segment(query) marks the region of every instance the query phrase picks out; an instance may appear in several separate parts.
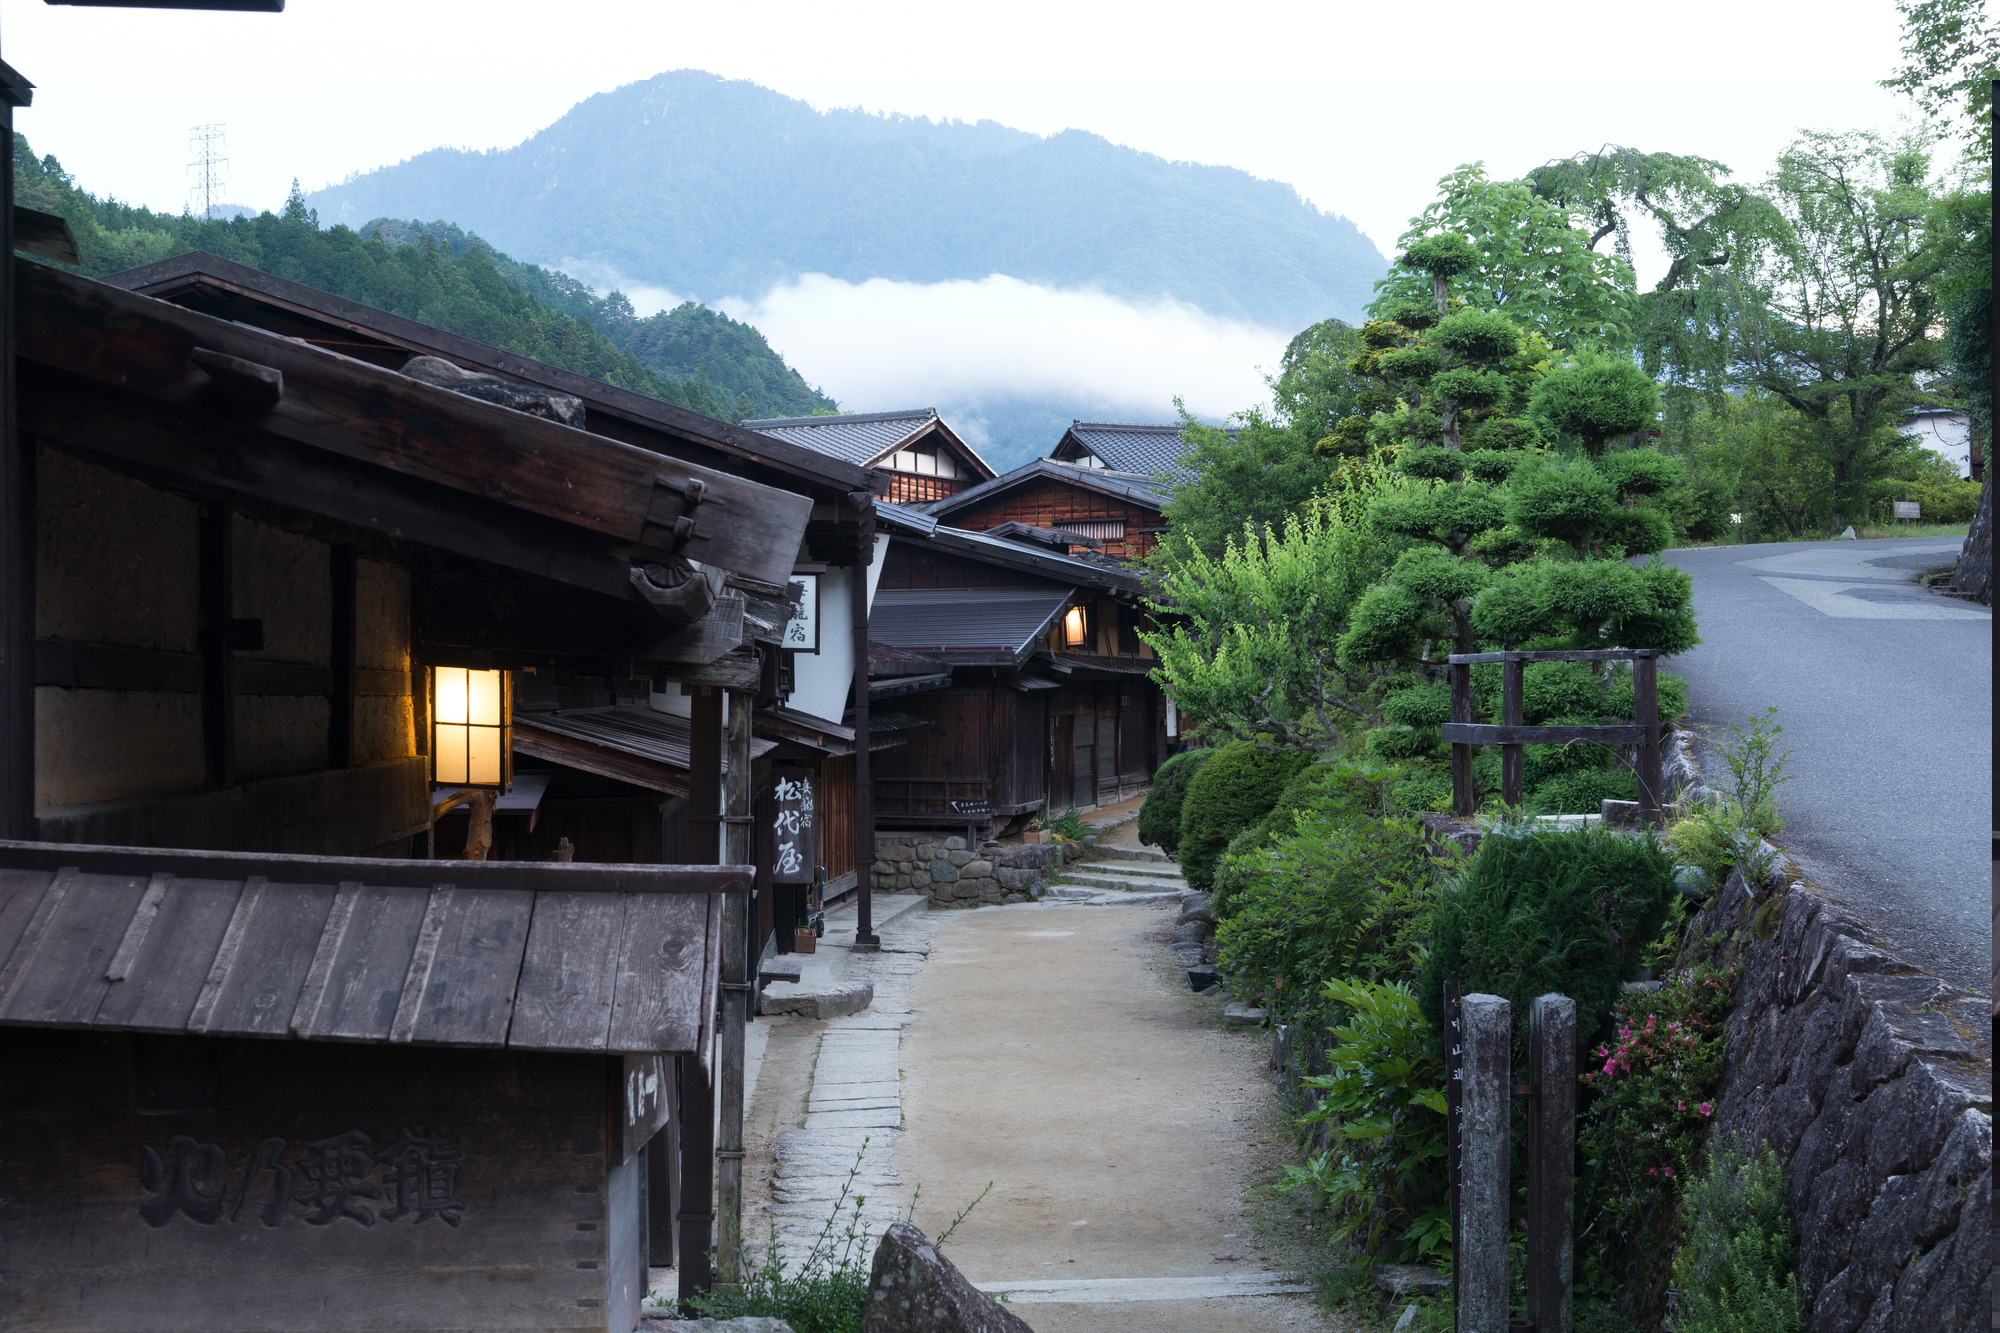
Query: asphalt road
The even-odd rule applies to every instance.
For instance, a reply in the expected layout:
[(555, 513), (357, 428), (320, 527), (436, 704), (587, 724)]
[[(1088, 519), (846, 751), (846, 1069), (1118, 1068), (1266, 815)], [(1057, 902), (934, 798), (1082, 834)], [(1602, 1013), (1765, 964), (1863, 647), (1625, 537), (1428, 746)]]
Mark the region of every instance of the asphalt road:
[[(1691, 572), (1702, 644), (1665, 665), (1688, 680), (1694, 729), (1722, 729), (1776, 704), (1793, 777), (1778, 789), (1788, 823), (1778, 838), (1807, 876), (1876, 926), (1889, 948), (1954, 983), (1990, 995), (1991, 949), (1989, 839), (1992, 804), (1992, 616), (1986, 608), (1930, 592), (1912, 580), (1917, 571), (1954, 562), (1958, 538), (1919, 538), (1702, 548), (1666, 552), (1665, 559)], [(1727, 770), (1712, 752), (1703, 758), (1710, 785), (1726, 786)]]

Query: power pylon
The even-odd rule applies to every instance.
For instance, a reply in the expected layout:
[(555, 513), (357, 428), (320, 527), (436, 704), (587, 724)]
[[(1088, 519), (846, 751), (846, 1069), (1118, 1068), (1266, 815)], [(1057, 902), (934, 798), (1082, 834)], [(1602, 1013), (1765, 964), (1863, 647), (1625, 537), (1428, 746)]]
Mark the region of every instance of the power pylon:
[(196, 154), (196, 160), (187, 165), (194, 175), (192, 207), (197, 208), (202, 217), (213, 219), (216, 215), (215, 210), (220, 203), (224, 184), (219, 169), (228, 159), (217, 152), (224, 144), (223, 124), (213, 123), (193, 127), (191, 131), (191, 148)]

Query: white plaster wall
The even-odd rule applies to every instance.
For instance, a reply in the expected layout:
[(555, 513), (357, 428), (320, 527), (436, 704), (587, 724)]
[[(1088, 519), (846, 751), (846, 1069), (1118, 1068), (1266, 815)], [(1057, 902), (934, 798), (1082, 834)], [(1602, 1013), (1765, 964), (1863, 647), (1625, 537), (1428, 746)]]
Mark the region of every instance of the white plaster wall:
[(1962, 478), (1970, 478), (1970, 421), (1964, 413), (1950, 413), (1905, 418), (1905, 429), (1916, 436), (1922, 446), (1942, 454), (1954, 464)]
[[(848, 704), (854, 667), (849, 607), (851, 568), (833, 568), (820, 575), (820, 653), (797, 655), (794, 659), (795, 688), (787, 700), (788, 708), (839, 724)], [(877, 534), (872, 560), (867, 569), (869, 603), (871, 607), (883, 566), (888, 535)]]

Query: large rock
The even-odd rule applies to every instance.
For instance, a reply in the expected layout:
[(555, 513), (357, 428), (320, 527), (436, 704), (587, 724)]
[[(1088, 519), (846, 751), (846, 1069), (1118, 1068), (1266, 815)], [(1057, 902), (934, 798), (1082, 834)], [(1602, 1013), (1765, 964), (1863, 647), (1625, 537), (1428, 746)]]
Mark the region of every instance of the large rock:
[(1033, 1333), (1031, 1327), (967, 1280), (912, 1223), (896, 1221), (885, 1231), (874, 1257), (863, 1325), (864, 1333)]
[(401, 367), (405, 376), (477, 399), (580, 428), (585, 424), (585, 409), (580, 398), (513, 381), (488, 373), (467, 371), (448, 361), (432, 356), (417, 356)]
[(1952, 577), (1951, 589), (1956, 593), (1990, 605), (1991, 601), (1992, 528), (1991, 477), (1990, 472), (1982, 486), (1980, 499)]
[(873, 998), (872, 981), (850, 981), (819, 984), (773, 981), (766, 985), (759, 999), (758, 1012), (763, 1015), (792, 1013), (815, 1019), (827, 1019), (859, 1013), (868, 1008)]

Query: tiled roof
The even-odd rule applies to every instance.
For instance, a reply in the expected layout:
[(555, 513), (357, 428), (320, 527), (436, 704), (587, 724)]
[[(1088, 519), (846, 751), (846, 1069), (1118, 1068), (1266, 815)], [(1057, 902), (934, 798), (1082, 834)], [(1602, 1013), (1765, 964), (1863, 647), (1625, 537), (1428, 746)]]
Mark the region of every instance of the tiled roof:
[(1096, 457), (1110, 470), (1152, 477), (1164, 472), (1177, 481), (1192, 481), (1193, 474), (1179, 464), (1187, 449), (1179, 424), (1110, 423), (1074, 421), (1057, 448), (1073, 441)]
[(747, 429), (859, 465), (865, 465), (938, 418), (934, 407), (893, 412), (753, 420), (740, 423)]
[(1014, 666), (1031, 654), (1070, 599), (1069, 589), (978, 588), (878, 589), (870, 614), (869, 635), (895, 647), (938, 655), (949, 661), (1004, 659)]

